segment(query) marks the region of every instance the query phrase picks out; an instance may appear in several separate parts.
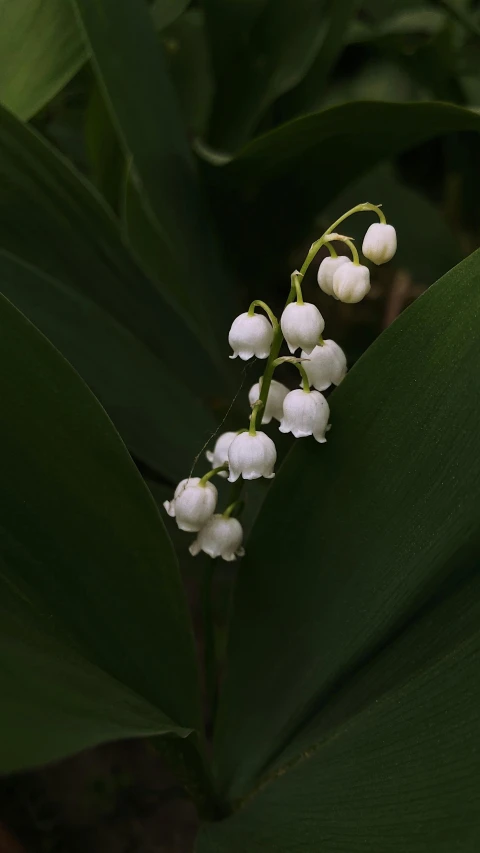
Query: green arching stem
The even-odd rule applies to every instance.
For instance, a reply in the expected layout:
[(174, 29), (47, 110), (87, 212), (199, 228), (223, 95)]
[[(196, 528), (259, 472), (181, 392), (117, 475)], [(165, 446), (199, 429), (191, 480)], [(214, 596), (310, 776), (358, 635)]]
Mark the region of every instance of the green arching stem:
[(254, 300), (250, 305), (248, 311), (248, 315), (253, 316), (255, 312), (255, 307), (257, 306), (262, 308), (265, 312), (269, 318), (275, 331), (278, 327), (278, 321), (268, 305), (264, 301), (260, 300)]
[[(233, 512), (241, 502), (237, 500), (235, 500), (230, 504), (222, 514), (223, 517), (227, 519), (230, 518)], [(241, 482), (241, 478), (239, 478), (240, 483)]]
[(327, 246), (329, 252), (331, 257), (333, 258), (337, 258), (338, 256), (336, 251), (334, 247), (330, 241), (326, 241), (325, 245)]
[[(335, 231), (338, 225), (355, 213), (369, 211), (375, 212), (383, 224), (387, 221), (379, 206), (368, 203), (362, 203), (349, 210), (335, 221), (311, 247), (299, 272), (302, 278), (321, 247), (328, 242), (325, 238)], [(278, 356), (283, 340), (283, 336), (280, 325), (274, 326), (274, 334), (270, 351), (262, 378), (259, 401), (265, 407), (275, 369), (275, 361)], [(284, 307), (286, 308), (294, 299), (297, 291), (292, 277), (290, 291)], [(255, 435), (256, 412), (254, 407), (250, 420), (249, 433)]]
[(298, 305), (304, 305), (302, 290), (301, 285), (301, 279), (303, 279), (303, 275), (298, 271), (294, 271), (291, 275), (291, 286), (295, 288), (296, 300)]
[(252, 409), (250, 417), (250, 423), (248, 432), (250, 436), (256, 436), (256, 420), (258, 412), (264, 407), (264, 404), (260, 398), (255, 404)]
[(303, 366), (302, 361), (307, 359), (302, 359), (294, 357), (282, 357), (276, 359), (274, 363), (274, 368), (284, 363), (290, 363), (294, 365), (299, 371), (302, 377), (302, 381), (303, 389), (305, 393), (310, 393), (310, 384), (304, 367)]
[(198, 484), (200, 486), (205, 487), (206, 483), (213, 477), (220, 472), (224, 471), (228, 471), (228, 465), (226, 463), (222, 465), (215, 468), (203, 475)]
[(299, 371), (301, 375), (302, 379), (302, 388), (305, 393), (310, 393), (310, 385), (307, 374), (304, 367), (300, 362), (296, 362), (295, 365)]
[(337, 226), (352, 215), (358, 212), (373, 211), (379, 216), (380, 222), (386, 224), (386, 219), (382, 211), (379, 206), (368, 203), (362, 203), (352, 208), (336, 220), (324, 233), (317, 241), (313, 243), (299, 272), (304, 275), (320, 249), (326, 242), (325, 238), (335, 230)]
[(325, 346), (325, 342), (321, 334), (319, 337), (318, 344), (318, 346)]
[(336, 240), (340, 241), (344, 243), (349, 247), (353, 257), (353, 263), (357, 265), (360, 263), (359, 258), (358, 252), (354, 243), (352, 239), (340, 234), (335, 233), (330, 235), (326, 241), (326, 245), (330, 246), (330, 240)]
[[(275, 369), (275, 361), (278, 356), (283, 340), (283, 335), (280, 326), (275, 330), (269, 355), (260, 385), (260, 395), (259, 399), (265, 407), (271, 383)], [(286, 307), (294, 300), (296, 293), (295, 285), (291, 283), (290, 291), (284, 307)]]

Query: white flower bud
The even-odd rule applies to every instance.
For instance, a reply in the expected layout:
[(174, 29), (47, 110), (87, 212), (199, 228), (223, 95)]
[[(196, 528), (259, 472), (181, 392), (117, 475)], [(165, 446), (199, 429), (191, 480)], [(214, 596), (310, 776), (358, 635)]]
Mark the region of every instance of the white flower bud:
[(258, 431), (253, 436), (246, 432), (240, 433), (232, 442), (229, 449), (228, 457), (230, 471), (228, 478), (229, 482), (235, 482), (241, 475), (246, 481), (262, 477), (269, 479), (274, 477), (273, 469), (276, 461), (276, 449), (273, 441), (264, 432)]
[(309, 359), (303, 362), (303, 366), (310, 384), (318, 391), (323, 391), (328, 388), (331, 384), (338, 385), (346, 375), (347, 369), (346, 357), (343, 351), (335, 341), (331, 340), (325, 340), (323, 346), (318, 346), (308, 355), (303, 351), (300, 357)]
[(392, 259), (395, 254), (397, 247), (397, 241), (396, 232), (394, 227), (385, 223), (373, 223), (368, 229), (363, 240), (362, 251), (365, 256), (374, 263), (378, 265), (383, 264)]
[[(219, 436), (215, 444), (213, 452), (208, 450), (206, 453), (206, 457), (214, 469), (228, 462), (228, 450), (232, 441), (236, 437), (237, 433), (232, 431), (228, 431)], [(218, 472), (218, 476), (225, 478), (228, 476), (226, 471)]]
[[(273, 417), (279, 421), (283, 418), (283, 401), (289, 390), (286, 386), (276, 380), (272, 380), (269, 391), (265, 408), (263, 409), (262, 424), (269, 424)], [(258, 401), (260, 394), (260, 383), (256, 383), (250, 390), (248, 395), (250, 405), (253, 406)]]
[(251, 315), (246, 312), (238, 316), (234, 321), (230, 330), (228, 339), (233, 351), (232, 359), (238, 356), (243, 360), (247, 360), (254, 356), (260, 359), (264, 359), (268, 357), (274, 334), (272, 325), (266, 317), (260, 314), (255, 313)]
[(333, 294), (341, 301), (347, 303), (359, 303), (366, 295), (370, 289), (370, 274), (367, 266), (353, 263), (340, 266), (335, 273), (333, 279)]
[(298, 302), (292, 302), (284, 309), (281, 319), (281, 328), (289, 349), (292, 354), (299, 348), (302, 348), (305, 352), (310, 353), (316, 345), (325, 326), (324, 320), (316, 306), (310, 303), (299, 304)]
[(283, 433), (291, 432), (296, 438), (306, 437), (312, 435), (320, 443), (326, 443), (325, 433), (327, 430), (330, 411), (327, 401), (322, 394), (317, 391), (306, 392), (299, 389), (289, 392), (284, 401), (284, 417), (278, 429)]
[(242, 526), (236, 518), (227, 518), (216, 513), (202, 529), (197, 538), (190, 546), (190, 553), (194, 556), (203, 551), (212, 558), (220, 557), (227, 561), (232, 561), (239, 557), (244, 556), (244, 550), (242, 546), (243, 532)]
[(208, 481), (203, 485), (199, 485), (201, 479), (196, 477), (182, 480), (176, 488), (172, 501), (165, 501), (163, 505), (169, 516), (175, 517), (178, 527), (182, 530), (189, 532), (197, 532), (203, 527), (215, 511), (218, 495), (216, 487)]
[(352, 263), (351, 259), (346, 256), (340, 256), (336, 257), (326, 257), (321, 263), (318, 270), (317, 279), (320, 289), (328, 295), (333, 296), (333, 276), (339, 267), (346, 263)]

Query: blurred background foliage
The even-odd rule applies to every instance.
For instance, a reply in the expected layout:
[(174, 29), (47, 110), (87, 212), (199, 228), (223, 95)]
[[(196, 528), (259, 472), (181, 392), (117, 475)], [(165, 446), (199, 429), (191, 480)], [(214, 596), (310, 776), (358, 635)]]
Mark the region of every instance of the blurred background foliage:
[[(285, 298), (290, 271), (300, 265), (312, 241), (345, 209), (363, 200), (381, 204), (398, 233), (399, 251), (387, 268), (373, 268), (370, 297), (354, 308), (321, 297), (311, 271), (305, 292), (324, 312), (327, 331), (346, 351), (350, 366), (388, 324), (435, 280), (480, 245), (480, 3), (467, 0), (131, 0), (0, 0), (0, 280), (2, 291), (53, 341), (87, 381), (111, 416), (159, 504), (169, 495), (173, 483), (187, 474), (197, 454), (226, 413), (226, 429), (246, 415), (245, 393), (257, 378), (256, 369), (228, 362), (227, 330), (236, 312), (260, 296), (278, 311)], [(27, 826), (32, 850), (75, 850), (58, 786), (52, 806), (49, 784), (38, 787), (48, 809), (57, 809), (54, 836), (21, 797), (34, 786), (32, 774), (3, 786), (9, 814)], [(228, 603), (230, 572), (227, 566), (219, 592), (218, 647), (224, 642), (222, 615)], [(108, 814), (115, 816), (126, 786), (109, 783)], [(88, 836), (88, 850), (109, 850), (103, 827)], [(194, 574), (182, 540), (179, 553), (187, 582)], [(359, 216), (348, 226), (358, 241), (369, 221)], [(261, 487), (245, 515), (248, 529), (262, 500)], [(193, 605), (200, 595), (194, 583), (190, 590)], [(244, 388), (229, 409), (242, 381)]]

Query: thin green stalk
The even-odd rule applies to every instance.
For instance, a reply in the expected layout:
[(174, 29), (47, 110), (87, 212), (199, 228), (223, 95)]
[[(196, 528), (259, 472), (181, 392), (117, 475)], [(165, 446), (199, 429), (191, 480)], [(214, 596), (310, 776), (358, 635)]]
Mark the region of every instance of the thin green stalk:
[(270, 308), (264, 301), (260, 300), (254, 300), (250, 305), (248, 311), (248, 315), (251, 316), (255, 313), (254, 310), (256, 306), (261, 307), (265, 312), (269, 318), (271, 322), (274, 329), (278, 328), (278, 321)]
[(200, 481), (199, 481), (198, 485), (204, 487), (208, 481), (220, 472), (228, 470), (228, 464), (223, 464), (211, 470), (201, 477)]
[(215, 719), (218, 694), (218, 676), (214, 613), (214, 575), (217, 561), (209, 558), (205, 563), (202, 590), (202, 609), (203, 617), (205, 685), (207, 700), (207, 707), (210, 713), (210, 720), (212, 727)]
[(385, 224), (386, 220), (385, 216), (379, 206), (374, 205), (370, 203), (362, 203), (352, 208), (336, 220), (315, 243), (313, 243), (299, 272), (304, 275), (320, 249), (326, 242), (325, 238), (335, 230), (339, 224), (340, 224), (352, 215), (358, 212), (373, 211), (379, 216), (379, 221)]

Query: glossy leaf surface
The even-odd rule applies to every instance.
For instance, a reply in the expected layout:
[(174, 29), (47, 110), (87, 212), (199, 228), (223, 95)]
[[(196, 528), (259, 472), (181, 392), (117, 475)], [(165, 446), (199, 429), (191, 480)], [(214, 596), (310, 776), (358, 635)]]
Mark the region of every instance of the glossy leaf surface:
[[(2, 729), (9, 742), (3, 753), (2, 770), (10, 770), (50, 759), (114, 737), (200, 727), (199, 693), (190, 624), (174, 553), (154, 503), (113, 426), (90, 391), (64, 358), (4, 297), (0, 297), (0, 387), (4, 412), (0, 427), (2, 451), (0, 580), (2, 601), (0, 671), (2, 683)], [(37, 726), (43, 738), (31, 736)], [(38, 722), (35, 717), (38, 696)]]
[[(222, 785), (230, 799), (245, 796), (252, 784), (323, 707), (338, 686), (344, 686), (361, 665), (373, 658), (418, 611), (448, 577), (455, 581), (478, 550), (480, 531), (477, 508), (480, 497), (480, 435), (476, 427), (480, 402), (478, 380), (480, 353), (478, 329), (480, 252), (476, 252), (447, 274), (397, 320), (364, 355), (331, 398), (331, 430), (325, 448), (306, 440), (298, 441), (276, 477), (251, 535), (236, 590), (227, 676), (219, 720), (216, 753)], [(280, 524), (287, 513), (288, 525)]]
[(72, 10), (66, 0), (0, 0), (0, 101), (22, 119), (28, 119), (37, 112), (66, 85), (86, 60), (86, 52)]

